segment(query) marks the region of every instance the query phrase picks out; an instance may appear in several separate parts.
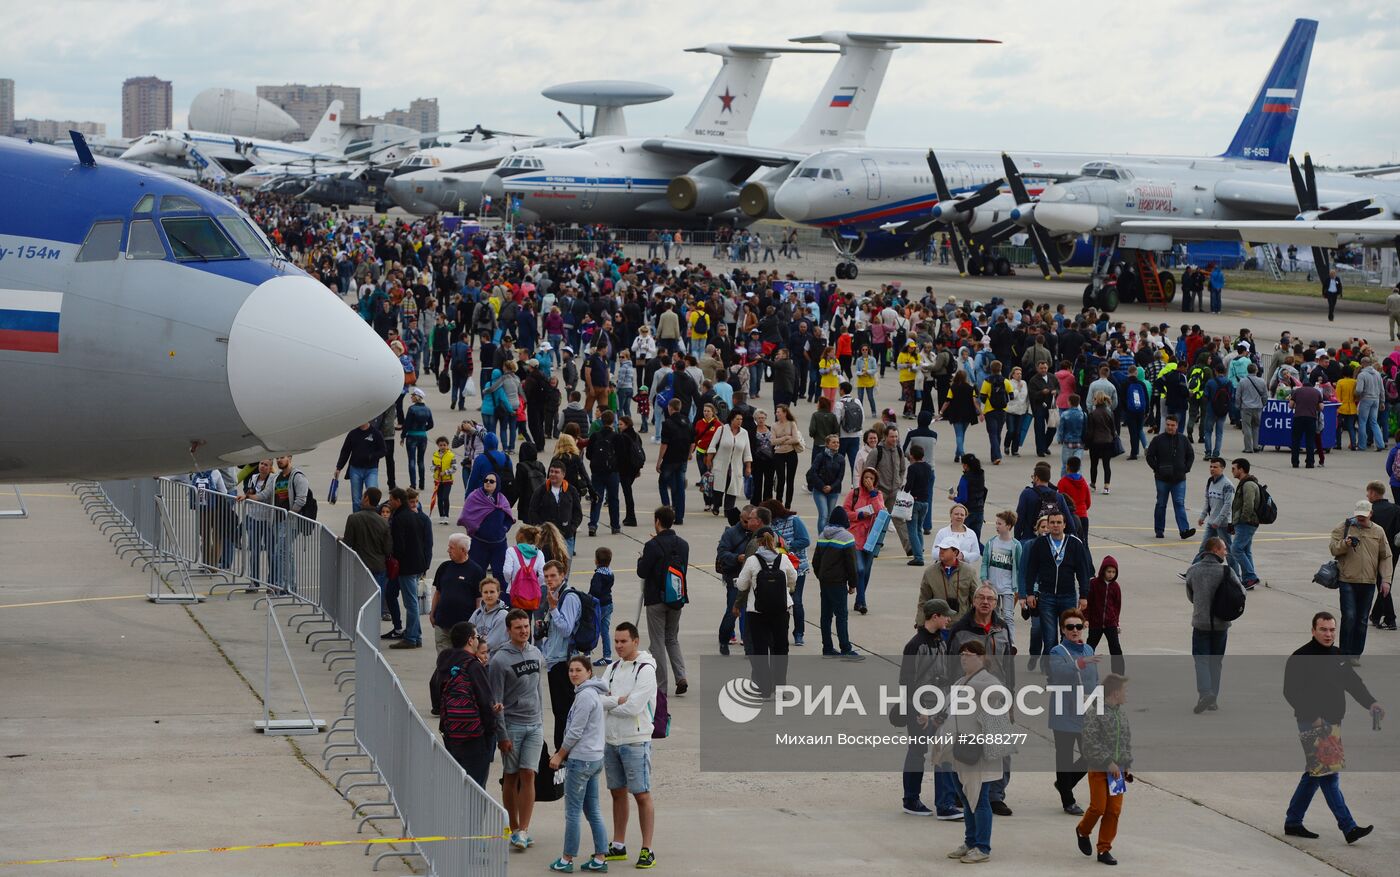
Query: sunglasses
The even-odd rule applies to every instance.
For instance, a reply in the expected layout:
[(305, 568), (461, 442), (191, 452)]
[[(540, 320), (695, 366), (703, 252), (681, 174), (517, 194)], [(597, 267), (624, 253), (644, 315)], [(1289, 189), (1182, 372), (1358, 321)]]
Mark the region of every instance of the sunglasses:
[(1065, 624), (1064, 627), (1066, 630), (1073, 631), (1081, 630), (1085, 629), (1086, 625), (1081, 623), (1082, 624)]
[(488, 484), (493, 484), (497, 483), (496, 479), (492, 478), (484, 479), (483, 483)]

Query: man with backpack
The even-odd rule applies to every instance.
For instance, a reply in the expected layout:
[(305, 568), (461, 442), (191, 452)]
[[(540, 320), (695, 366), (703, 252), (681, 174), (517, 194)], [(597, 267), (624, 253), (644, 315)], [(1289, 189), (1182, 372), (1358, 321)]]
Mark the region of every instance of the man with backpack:
[(594, 490), (589, 519), (588, 534), (591, 538), (597, 535), (597, 528), (603, 504), (607, 504), (611, 534), (616, 535), (621, 533), (619, 497), (620, 483), (620, 455), (623, 449), (618, 433), (614, 429), (615, 414), (610, 410), (604, 410), (600, 419), (601, 428), (589, 437), (586, 453), (590, 465)]
[(497, 734), (494, 704), (486, 668), (477, 657), (478, 632), (471, 622), (462, 621), (453, 625), (449, 632), (450, 647), (440, 652), (430, 686), (430, 696), (433, 712), (440, 717), (439, 728), (445, 747), (478, 786), (485, 789)]
[(1192, 605), (1192, 629), (1191, 652), (1193, 656), (1198, 701), (1192, 711), (1196, 714), (1217, 709), (1223, 662), (1230, 625), (1243, 614), (1245, 590), (1238, 577), (1226, 562), (1227, 554), (1224, 541), (1215, 537), (1206, 540), (1201, 557), (1188, 570), (1185, 577), (1186, 593)]
[(1259, 441), (1259, 430), (1262, 418), (1262, 411), (1269, 395), (1265, 381), (1258, 376), (1258, 365), (1250, 363), (1247, 368), (1247, 374), (1240, 379), (1237, 389), (1237, 402), (1240, 414), (1244, 445), (1244, 453), (1248, 454), (1262, 451)]
[(631, 622), (622, 622), (614, 629), (612, 641), (617, 660), (611, 663), (603, 678), (608, 687), (608, 694), (603, 700), (605, 715), (605, 741), (604, 766), (606, 781), (612, 800), (613, 835), (606, 854), (607, 861), (625, 861), (628, 855), (625, 843), (629, 811), (627, 795), (631, 794), (636, 802), (642, 843), (636, 864), (638, 869), (649, 869), (656, 863), (652, 848), (655, 813), (650, 790), (652, 747), (658, 703), (658, 663), (651, 654), (639, 648), (639, 631)]
[[(556, 751), (562, 744), (569, 710), (574, 701), (574, 686), (568, 678), (567, 663), (569, 656), (580, 653), (588, 655), (597, 644), (599, 612), (595, 598), (566, 585), (567, 567), (561, 560), (551, 560), (544, 566), (545, 602), (545, 618), (537, 623), (544, 636), (543, 654), (548, 678), (551, 706), (555, 721), (554, 734)], [(592, 638), (592, 644), (580, 641)]]
[(1204, 432), (1205, 454), (1208, 458), (1223, 453), (1223, 438), (1225, 425), (1228, 421), (1233, 399), (1232, 385), (1226, 374), (1224, 364), (1214, 367), (1214, 375), (1206, 384), (1204, 390)]
[(848, 381), (843, 381), (840, 386), (841, 394), (833, 411), (837, 416), (840, 428), (840, 452), (846, 459), (854, 477), (854, 465), (864, 431), (864, 415), (862, 405), (852, 394), (852, 387)]
[[(907, 471), (907, 461), (903, 450), (900, 445), (899, 428), (891, 426), (886, 430), (883, 442), (878, 446), (873, 456), (867, 456), (866, 467), (875, 469), (877, 474), (877, 485), (883, 496), (885, 509), (894, 509), (896, 492), (902, 489), (905, 483)], [(906, 557), (913, 558), (912, 550), (909, 539), (907, 526), (893, 526)]]
[(1337, 565), (1337, 583), (1340, 604), (1339, 643), (1341, 653), (1357, 665), (1366, 643), (1368, 621), (1378, 583), (1381, 595), (1389, 595), (1394, 565), (1394, 553), (1385, 531), (1372, 520), (1373, 509), (1369, 500), (1362, 499), (1357, 502), (1352, 516), (1336, 526), (1331, 532), (1329, 550)]
[(1206, 385), (1211, 378), (1213, 373), (1208, 363), (1208, 356), (1201, 354), (1194, 354), (1196, 358), (1186, 375), (1186, 386), (1189, 396), (1188, 409), (1184, 433), (1189, 440), (1195, 431), (1201, 435), (1200, 441), (1204, 441), (1204, 412), (1206, 405)]
[(1238, 458), (1232, 461), (1231, 475), (1237, 481), (1231, 505), (1230, 522), (1228, 529), (1231, 539), (1229, 552), (1231, 564), (1237, 571), (1246, 590), (1253, 590), (1259, 581), (1252, 554), (1252, 542), (1257, 529), (1262, 522), (1261, 510), (1268, 506), (1264, 516), (1270, 514), (1277, 515), (1271, 499), (1267, 499), (1267, 491), (1250, 472), (1250, 461), (1244, 458)]
[(657, 689), (664, 694), (668, 692), (668, 667), (675, 674), (677, 695), (684, 695), (688, 689), (685, 664), (678, 638), (681, 613), (688, 600), (687, 586), (689, 545), (674, 531), (675, 511), (667, 506), (660, 506), (654, 512), (654, 535), (644, 546), (635, 570), (642, 581), (642, 601), (645, 609), (651, 653), (656, 656), (655, 679)]
[(568, 544), (572, 556), (578, 526), (583, 522), (582, 498), (577, 488), (565, 480), (563, 465), (550, 465), (546, 481), (536, 492), (530, 504), (532, 518), (538, 524), (552, 523), (558, 528)]

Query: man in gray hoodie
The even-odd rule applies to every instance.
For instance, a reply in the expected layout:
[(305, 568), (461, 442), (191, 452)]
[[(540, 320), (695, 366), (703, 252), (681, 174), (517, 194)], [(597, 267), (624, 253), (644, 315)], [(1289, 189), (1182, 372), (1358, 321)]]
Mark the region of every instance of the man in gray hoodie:
[(513, 609), (506, 615), (510, 641), (491, 655), (488, 671), (495, 712), (503, 719), (498, 734), (498, 747), (502, 753), (504, 780), (502, 802), (509, 816), (511, 831), (510, 843), (515, 849), (523, 850), (534, 844), (528, 833), (535, 802), (535, 776), (543, 747), (543, 730), (540, 674), (544, 663), (543, 654), (529, 641), (531, 629), (530, 617), (524, 610)]
[(1224, 541), (1217, 537), (1210, 537), (1204, 542), (1202, 558), (1191, 566), (1185, 577), (1186, 593), (1192, 604), (1192, 654), (1194, 658), (1198, 702), (1192, 711), (1197, 714), (1216, 709), (1228, 632), (1231, 622), (1214, 616), (1212, 610), (1216, 590), (1232, 580), (1235, 587), (1242, 587), (1235, 573), (1226, 563), (1227, 554)]

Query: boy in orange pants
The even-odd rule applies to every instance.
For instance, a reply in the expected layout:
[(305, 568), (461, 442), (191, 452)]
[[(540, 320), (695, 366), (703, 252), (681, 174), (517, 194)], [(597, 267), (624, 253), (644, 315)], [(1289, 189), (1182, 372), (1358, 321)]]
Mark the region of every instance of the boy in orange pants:
[(1127, 716), (1123, 707), (1126, 697), (1126, 677), (1111, 673), (1103, 681), (1105, 707), (1102, 714), (1090, 714), (1085, 719), (1081, 748), (1088, 770), (1090, 804), (1076, 828), (1076, 838), (1079, 850), (1085, 855), (1093, 855), (1094, 849), (1089, 838), (1098, 822), (1097, 861), (1106, 865), (1116, 865), (1117, 861), (1111, 852), (1126, 791), (1126, 784), (1134, 779), (1129, 770), (1132, 762), (1131, 735)]

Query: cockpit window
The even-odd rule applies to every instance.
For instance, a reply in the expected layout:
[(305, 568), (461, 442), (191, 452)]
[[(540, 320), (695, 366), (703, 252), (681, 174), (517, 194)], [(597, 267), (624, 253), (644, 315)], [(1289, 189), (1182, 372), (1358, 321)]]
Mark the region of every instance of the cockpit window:
[(160, 210), (163, 214), (164, 212), (187, 211), (198, 211), (201, 209), (199, 204), (193, 200), (187, 197), (179, 195), (162, 195), (160, 201)]
[(257, 259), (272, 259), (272, 250), (259, 233), (243, 219), (236, 215), (224, 215), (217, 217), (217, 221), (227, 234), (237, 243), (250, 258)]
[(196, 260), (204, 261), (241, 258), (241, 254), (228, 238), (218, 228), (209, 217), (163, 218), (162, 224), (176, 259), (181, 261)]
[(133, 209), (133, 213), (138, 214), (143, 214), (152, 212), (155, 203), (154, 196), (150, 194), (146, 194), (141, 197)]
[(126, 254), (127, 259), (136, 260), (162, 260), (166, 258), (166, 252), (152, 220), (133, 220), (130, 225)]
[(818, 169), (810, 167), (804, 168), (798, 171), (796, 175), (799, 178), (817, 178), (819, 173)]
[(118, 258), (123, 224), (120, 220), (96, 222), (91, 228), (76, 258), (76, 262), (110, 261)]

